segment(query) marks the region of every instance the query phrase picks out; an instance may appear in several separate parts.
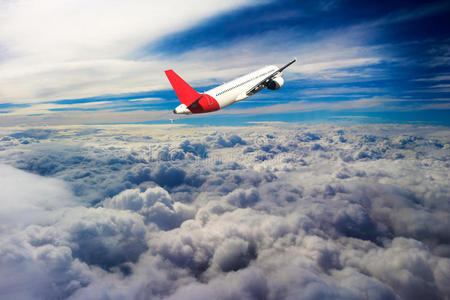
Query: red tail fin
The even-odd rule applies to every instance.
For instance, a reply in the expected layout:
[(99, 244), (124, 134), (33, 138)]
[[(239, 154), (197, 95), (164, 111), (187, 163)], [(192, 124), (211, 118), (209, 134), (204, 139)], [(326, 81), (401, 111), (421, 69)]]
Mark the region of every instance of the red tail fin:
[(189, 106), (202, 95), (197, 92), (187, 83), (172, 70), (166, 70), (165, 73), (168, 79), (176, 93), (181, 103), (187, 105), (185, 106)]

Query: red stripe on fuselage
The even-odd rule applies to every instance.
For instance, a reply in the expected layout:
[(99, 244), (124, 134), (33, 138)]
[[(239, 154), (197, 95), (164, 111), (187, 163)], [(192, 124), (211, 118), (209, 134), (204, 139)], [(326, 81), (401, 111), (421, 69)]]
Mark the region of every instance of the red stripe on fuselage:
[(211, 96), (207, 94), (203, 94), (203, 95), (199, 101), (191, 106), (189, 109), (192, 113), (203, 113), (215, 111), (220, 109), (219, 103), (218, 103), (216, 99)]

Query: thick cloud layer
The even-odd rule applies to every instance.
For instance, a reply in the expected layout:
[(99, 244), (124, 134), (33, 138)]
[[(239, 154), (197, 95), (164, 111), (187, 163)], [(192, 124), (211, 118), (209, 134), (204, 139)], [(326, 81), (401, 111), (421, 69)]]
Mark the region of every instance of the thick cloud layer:
[(0, 140), (1, 211), (0, 233), (0, 298), (11, 299), (345, 299), (450, 299), (450, 213), (449, 162), (450, 134), (447, 128), (412, 125), (370, 125), (360, 126), (261, 124), (248, 127), (232, 128), (165, 126), (120, 126), (32, 129), (2, 128)]

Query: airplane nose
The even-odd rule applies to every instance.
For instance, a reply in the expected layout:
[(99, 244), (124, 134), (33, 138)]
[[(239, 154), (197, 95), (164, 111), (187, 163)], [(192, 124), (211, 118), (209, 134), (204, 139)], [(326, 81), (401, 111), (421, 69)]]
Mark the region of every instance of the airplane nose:
[(174, 108), (173, 113), (176, 114), (176, 109), (175, 110)]

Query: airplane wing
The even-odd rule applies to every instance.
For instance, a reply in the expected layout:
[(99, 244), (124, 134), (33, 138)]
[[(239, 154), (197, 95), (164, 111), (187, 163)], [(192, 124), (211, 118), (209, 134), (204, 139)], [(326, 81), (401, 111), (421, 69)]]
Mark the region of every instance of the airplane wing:
[(295, 58), (287, 64), (275, 71), (270, 74), (262, 80), (249, 90), (246, 93), (247, 96), (251, 96), (265, 88), (266, 88), (267, 83), (274, 77), (279, 74), (285, 69), (298, 60)]

